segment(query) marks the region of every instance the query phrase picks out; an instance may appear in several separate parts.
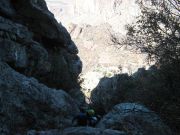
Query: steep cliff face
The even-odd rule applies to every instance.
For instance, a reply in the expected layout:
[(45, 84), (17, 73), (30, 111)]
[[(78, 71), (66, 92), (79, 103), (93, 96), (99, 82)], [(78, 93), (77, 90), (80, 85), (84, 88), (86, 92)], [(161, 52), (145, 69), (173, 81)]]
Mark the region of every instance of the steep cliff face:
[[(14, 68), (18, 71), (26, 75), (36, 77), (40, 81), (51, 87), (58, 88), (62, 88), (66, 90), (76, 87), (77, 85), (76, 81), (79, 73), (81, 72), (81, 61), (77, 55), (78, 51), (69, 34), (65, 28), (59, 24), (54, 18), (53, 14), (48, 11), (45, 1), (39, 1), (33, 0), (29, 1), (23, 0), (6, 1), (2, 0), (1, 3), (1, 9), (0, 11), (2, 15), (0, 19), (1, 27), (1, 45), (2, 43), (1, 51), (2, 59), (7, 62)], [(3, 4), (10, 8), (5, 10)], [(11, 51), (6, 51), (9, 49)]]
[[(77, 55), (78, 51), (69, 34), (65, 28), (57, 22), (52, 14), (48, 10), (44, 0), (1, 0), (0, 3), (0, 109), (0, 135), (10, 135), (18, 133), (23, 133), (30, 129), (45, 130), (52, 128), (58, 128), (60, 129), (71, 125), (71, 120), (78, 112), (78, 108), (75, 101), (65, 92), (63, 90), (68, 91), (73, 88), (78, 88), (77, 79), (78, 76), (81, 71), (81, 61)], [(60, 90), (51, 89), (53, 88), (56, 88)], [(52, 87), (50, 89), (46, 86)]]

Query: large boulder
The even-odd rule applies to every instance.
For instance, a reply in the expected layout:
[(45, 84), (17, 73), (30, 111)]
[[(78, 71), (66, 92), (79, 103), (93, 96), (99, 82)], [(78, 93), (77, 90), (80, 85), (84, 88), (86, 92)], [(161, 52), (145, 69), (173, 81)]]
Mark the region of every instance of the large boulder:
[(18, 132), (21, 133), (27, 130), (31, 129), (44, 130), (57, 128), (58, 129), (62, 129), (66, 127), (71, 126), (71, 121), (74, 116), (78, 114), (78, 108), (74, 101), (68, 94), (61, 90), (50, 89), (44, 85), (39, 83), (36, 79), (27, 77), (17, 72), (11, 68), (6, 64), (4, 62), (0, 62), (0, 120), (0, 135), (6, 135), (13, 134)]
[(151, 111), (142, 105), (134, 103), (124, 103), (116, 105), (107, 115), (106, 114), (103, 118), (98, 124), (97, 127), (103, 129), (111, 129), (123, 131), (127, 133), (129, 135), (171, 135), (171, 131), (153, 111)]

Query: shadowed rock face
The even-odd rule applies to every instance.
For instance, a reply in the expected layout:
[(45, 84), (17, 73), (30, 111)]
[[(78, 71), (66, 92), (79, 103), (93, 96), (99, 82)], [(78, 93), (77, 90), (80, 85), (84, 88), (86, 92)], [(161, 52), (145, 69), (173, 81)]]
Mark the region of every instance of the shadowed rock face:
[[(44, 130), (57, 128), (60, 129), (70, 126), (73, 116), (78, 113), (78, 107), (74, 100), (66, 93), (62, 90), (68, 91), (73, 88), (74, 89), (79, 87), (77, 83), (77, 77), (81, 71), (82, 63), (77, 55), (78, 51), (69, 34), (66, 29), (55, 20), (53, 14), (48, 11), (46, 4), (44, 0), (1, 0), (0, 3), (0, 109), (0, 135), (11, 135), (19, 132), (20, 133), (26, 132), (26, 130), (34, 129), (39, 130)], [(51, 87), (53, 88), (48, 88), (47, 86)], [(60, 90), (52, 89), (56, 88)]]
[[(1, 45), (0, 49), (1, 53), (1, 59), (6, 62), (12, 67), (23, 74), (30, 76), (36, 77), (40, 81), (51, 87), (56, 88), (62, 88), (66, 90), (79, 86), (76, 81), (79, 74), (81, 72), (82, 64), (78, 56), (77, 55), (78, 51), (69, 34), (66, 29), (55, 20), (53, 14), (48, 11), (45, 1), (28, 0), (22, 0), (4, 1), (4, 0), (0, 2), (0, 12), (3, 16), (0, 17), (0, 39)], [(3, 5), (10, 8), (7, 10), (5, 10)]]

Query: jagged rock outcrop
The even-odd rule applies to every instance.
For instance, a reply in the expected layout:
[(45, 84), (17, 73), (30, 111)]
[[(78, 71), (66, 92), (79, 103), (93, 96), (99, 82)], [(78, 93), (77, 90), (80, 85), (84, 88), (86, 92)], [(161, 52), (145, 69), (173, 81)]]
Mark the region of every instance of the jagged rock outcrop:
[(16, 133), (20, 133), (24, 132), (29, 129), (38, 129), (36, 130), (42, 129), (46, 130), (48, 129), (55, 128), (60, 129), (71, 125), (71, 121), (73, 117), (78, 113), (78, 108), (74, 101), (68, 94), (61, 90), (50, 89), (44, 85), (39, 83), (36, 79), (32, 78), (28, 78), (25, 76), (15, 71), (6, 64), (0, 61), (0, 74), (1, 72), (0, 79), (0, 109), (1, 107), (0, 116), (0, 135), (7, 135)]
[(108, 129), (104, 129), (106, 130), (97, 128), (85, 127), (71, 127), (73, 128), (68, 128), (63, 131), (54, 130), (46, 131), (42, 131), (36, 132), (38, 131), (33, 131), (33, 130), (28, 132), (27, 135), (128, 135), (124, 132), (119, 131)]
[[(66, 90), (79, 86), (76, 81), (79, 74), (81, 72), (82, 64), (78, 56), (77, 55), (78, 51), (69, 34), (65, 28), (56, 21), (52, 13), (48, 11), (45, 1), (28, 0), (20, 0), (6, 1), (2, 0), (0, 4), (0, 11), (2, 15), (0, 19), (0, 38), (2, 46), (1, 51), (2, 60), (7, 62), (14, 68), (23, 74), (30, 76), (36, 77), (40, 81), (51, 87), (56, 88), (62, 88)], [(3, 4), (10, 8), (7, 10), (4, 9)]]
[(149, 110), (145, 107), (139, 104), (133, 103), (123, 103), (117, 105), (106, 115), (103, 118), (99, 123), (97, 126), (98, 128), (105, 129), (111, 129), (123, 131), (130, 135), (170, 135), (172, 134), (170, 130), (161, 120), (155, 113)]

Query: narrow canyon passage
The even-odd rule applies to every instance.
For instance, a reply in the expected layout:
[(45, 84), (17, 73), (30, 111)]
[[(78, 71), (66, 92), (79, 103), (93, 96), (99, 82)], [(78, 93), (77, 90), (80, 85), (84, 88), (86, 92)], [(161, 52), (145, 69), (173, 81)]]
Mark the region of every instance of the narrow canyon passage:
[(79, 51), (78, 55), (82, 61), (83, 65), (82, 72), (80, 76), (80, 80), (83, 93), (86, 95), (88, 103), (90, 98), (91, 92), (98, 84), (102, 78), (107, 77), (112, 77), (118, 74), (123, 73), (127, 73), (131, 75), (136, 72), (139, 68), (143, 68), (148, 69), (149, 65), (146, 61), (146, 54), (139, 54), (136, 52), (131, 51), (125, 47), (119, 48), (117, 44), (112, 42), (112, 37), (116, 35), (122, 35), (118, 38), (122, 38), (126, 32), (125, 25), (134, 22), (136, 17), (140, 14), (139, 8), (135, 1), (108, 0), (95, 0), (81, 1), (75, 0), (62, 1), (64, 0), (55, 1), (47, 0), (47, 5), (49, 9), (55, 16), (55, 18), (65, 26), (70, 34), (72, 39), (75, 43)]
[(179, 135), (180, 129), (180, 48), (180, 28), (179, 9), (180, 5), (179, 0), (68, 0), (1, 0), (0, 3), (0, 135), (153, 135)]

